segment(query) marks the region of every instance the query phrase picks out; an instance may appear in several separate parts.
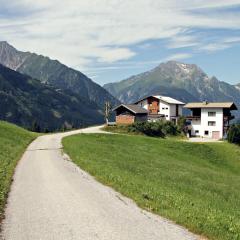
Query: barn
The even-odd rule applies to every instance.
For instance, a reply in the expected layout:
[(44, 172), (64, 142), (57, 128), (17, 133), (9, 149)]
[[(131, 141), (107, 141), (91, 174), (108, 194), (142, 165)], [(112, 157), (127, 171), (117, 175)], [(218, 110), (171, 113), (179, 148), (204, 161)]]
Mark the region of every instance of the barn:
[(135, 122), (138, 122), (147, 121), (148, 117), (148, 111), (145, 109), (137, 105), (133, 104), (122, 104), (112, 110), (116, 112), (116, 124), (131, 124)]

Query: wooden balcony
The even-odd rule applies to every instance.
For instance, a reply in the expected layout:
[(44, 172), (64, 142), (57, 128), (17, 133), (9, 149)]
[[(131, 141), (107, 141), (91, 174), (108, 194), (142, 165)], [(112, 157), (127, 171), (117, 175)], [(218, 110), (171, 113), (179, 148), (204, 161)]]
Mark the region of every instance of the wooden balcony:
[(195, 121), (200, 120), (201, 120), (201, 116), (186, 116), (186, 119), (189, 120), (197, 120)]

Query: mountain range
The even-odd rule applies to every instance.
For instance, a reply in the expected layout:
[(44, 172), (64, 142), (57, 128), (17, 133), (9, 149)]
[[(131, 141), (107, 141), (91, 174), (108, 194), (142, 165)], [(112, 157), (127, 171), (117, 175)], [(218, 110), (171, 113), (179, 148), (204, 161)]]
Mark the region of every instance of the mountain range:
[(240, 83), (239, 83), (234, 86), (239, 90), (240, 90)]
[[(0, 64), (2, 65), (0, 69), (1, 80), (1, 93), (4, 97), (1, 101), (1, 112), (0, 119), (7, 120), (25, 127), (30, 127), (31, 121), (37, 120), (39, 125), (41, 125), (41, 129), (46, 128), (50, 130), (55, 130), (59, 129), (60, 125), (64, 124), (70, 127), (74, 126), (78, 127), (93, 124), (97, 124), (104, 121), (103, 111), (105, 102), (108, 101), (113, 105), (117, 105), (119, 101), (103, 88), (79, 71), (70, 68), (56, 60), (52, 60), (48, 57), (28, 52), (23, 52), (19, 51), (6, 42), (0, 42)], [(11, 100), (11, 108), (5, 104)], [(55, 113), (52, 117), (50, 112)], [(30, 114), (26, 115), (27, 111)]]
[(39, 80), (45, 84), (51, 85), (55, 87), (60, 89), (69, 90), (75, 93), (84, 98), (94, 102), (101, 108), (103, 108), (105, 101), (110, 101), (114, 105), (119, 103), (116, 99), (103, 88), (85, 75), (79, 71), (70, 68), (56, 60), (52, 60), (48, 57), (43, 56), (28, 52), (22, 52), (17, 50), (12, 46), (6, 42), (0, 42), (0, 64), (1, 64), (11, 69)]
[[(234, 101), (240, 110), (240, 85), (232, 85), (219, 80), (215, 77), (209, 77), (204, 71), (194, 64), (187, 64), (175, 61), (170, 61), (162, 64), (151, 70), (131, 77), (125, 80), (119, 82), (106, 84), (102, 87), (94, 82), (81, 72), (68, 67), (56, 60), (52, 60), (47, 57), (33, 53), (19, 51), (6, 42), (0, 42), (0, 119), (15, 123), (30, 129), (33, 125), (38, 126), (41, 130), (46, 129), (50, 131), (54, 131), (63, 128), (81, 127), (89, 125), (102, 123), (104, 118), (103, 113), (104, 103), (109, 100), (114, 107), (121, 102), (128, 103), (132, 103), (145, 96), (150, 95), (166, 95), (175, 98), (184, 102), (201, 101), (205, 100), (212, 101)], [(240, 111), (235, 114), (240, 118)]]
[(64, 128), (81, 127), (103, 122), (103, 116), (98, 106), (94, 102), (90, 102), (69, 91), (56, 89), (51, 86), (43, 84), (39, 81), (0, 65), (0, 119), (19, 125), (32, 130), (45, 131), (49, 131), (60, 130)]
[[(137, 75), (116, 83), (111, 83), (104, 85), (104, 88), (121, 101), (125, 103), (132, 103), (145, 96), (150, 95), (166, 95), (180, 100), (184, 102), (201, 101), (207, 100), (210, 101), (234, 101), (240, 110), (240, 84), (235, 86), (219, 80), (215, 77), (210, 77), (200, 68), (194, 64), (187, 64), (175, 61), (168, 61), (170, 62), (163, 63), (151, 70)], [(240, 116), (239, 111), (236, 115)]]

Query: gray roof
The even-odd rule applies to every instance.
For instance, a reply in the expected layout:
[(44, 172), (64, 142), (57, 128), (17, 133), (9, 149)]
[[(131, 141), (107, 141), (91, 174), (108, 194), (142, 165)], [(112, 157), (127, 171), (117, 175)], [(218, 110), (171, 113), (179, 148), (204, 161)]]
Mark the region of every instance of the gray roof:
[(116, 111), (118, 108), (123, 107), (136, 114), (148, 114), (148, 111), (145, 109), (137, 105), (133, 104), (122, 104), (118, 106), (113, 109), (113, 111)]
[(189, 103), (184, 106), (184, 108), (190, 108), (188, 109), (197, 108), (228, 108), (232, 110), (237, 110), (237, 109), (236, 105), (232, 102), (192, 102), (194, 103)]

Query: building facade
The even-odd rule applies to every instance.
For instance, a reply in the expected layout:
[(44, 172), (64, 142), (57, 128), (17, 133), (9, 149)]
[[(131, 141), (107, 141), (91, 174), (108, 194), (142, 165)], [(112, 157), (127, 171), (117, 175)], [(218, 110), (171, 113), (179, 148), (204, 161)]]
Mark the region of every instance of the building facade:
[(229, 128), (230, 121), (235, 117), (231, 115), (231, 110), (237, 110), (236, 106), (233, 102), (211, 103), (205, 102), (200, 103), (188, 103), (183, 107), (191, 110), (191, 116), (186, 116), (189, 123), (188, 129), (190, 137), (191, 136), (203, 137), (217, 139), (221, 139), (225, 137)]
[(157, 95), (155, 96), (149, 96), (138, 101), (135, 104), (147, 110), (148, 112), (148, 116), (149, 120), (153, 120), (158, 118), (167, 119), (165, 120), (176, 122), (179, 116), (182, 116), (182, 112), (184, 103), (170, 97)]

